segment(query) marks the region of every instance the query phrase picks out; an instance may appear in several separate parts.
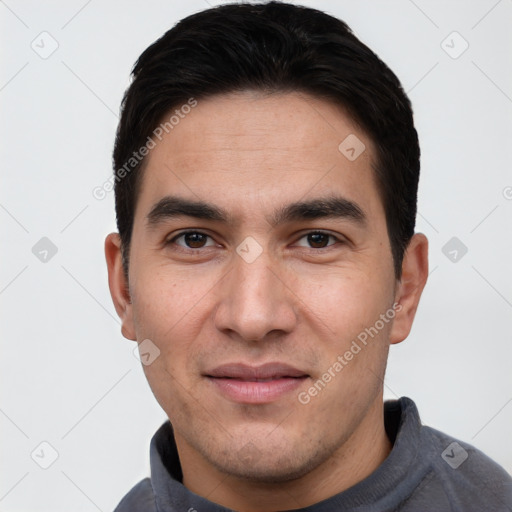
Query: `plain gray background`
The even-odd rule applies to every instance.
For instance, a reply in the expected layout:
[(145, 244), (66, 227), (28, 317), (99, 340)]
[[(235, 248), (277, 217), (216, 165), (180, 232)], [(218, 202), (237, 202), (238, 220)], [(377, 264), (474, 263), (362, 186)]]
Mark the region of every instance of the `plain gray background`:
[[(140, 53), (182, 17), (221, 2), (205, 1), (28, 1), (0, 0), (2, 59), (0, 71), (1, 167), (0, 219), (2, 231), (0, 289), (2, 339), (0, 420), (2, 433), (1, 456), (0, 509), (12, 511), (110, 511), (131, 486), (149, 473), (148, 452), (150, 437), (166, 418), (153, 397), (133, 351), (135, 344), (124, 339), (109, 294), (103, 252), (103, 237), (115, 228), (112, 192), (99, 202), (91, 191), (110, 177), (112, 148), (120, 101), (129, 81), (129, 71)], [(429, 237), (431, 272), (412, 333), (405, 342), (391, 348), (385, 392), (387, 398), (406, 395), (416, 400), (423, 422), (477, 446), (512, 473), (512, 329), (512, 172), (512, 93), (511, 48), (512, 0), (447, 1), (443, 0), (337, 1), (320, 0), (300, 2), (340, 16), (396, 73), (411, 97), (422, 148), (422, 169), (417, 229)]]

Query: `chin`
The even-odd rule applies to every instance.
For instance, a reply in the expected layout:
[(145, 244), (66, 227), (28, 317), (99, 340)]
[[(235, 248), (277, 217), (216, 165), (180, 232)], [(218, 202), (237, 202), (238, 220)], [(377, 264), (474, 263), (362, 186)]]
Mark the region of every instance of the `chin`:
[(237, 451), (230, 448), (228, 452), (203, 454), (210, 462), (214, 466), (221, 472), (232, 477), (262, 484), (271, 484), (289, 482), (301, 478), (329, 458), (331, 450), (326, 447), (312, 454), (310, 450), (304, 450), (304, 446), (299, 443), (297, 447), (285, 446), (285, 442), (279, 447), (268, 445), (263, 448), (259, 448), (253, 442), (249, 442)]

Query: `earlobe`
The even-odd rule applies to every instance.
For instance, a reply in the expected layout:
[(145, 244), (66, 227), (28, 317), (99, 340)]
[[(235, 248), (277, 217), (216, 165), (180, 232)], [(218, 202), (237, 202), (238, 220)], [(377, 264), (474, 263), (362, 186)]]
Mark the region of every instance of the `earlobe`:
[(419, 302), (422, 293), (428, 277), (428, 241), (424, 234), (416, 233), (411, 239), (403, 258), (401, 279), (397, 286), (395, 297), (395, 302), (401, 306), (401, 309), (396, 308), (397, 313), (394, 320), (390, 335), (390, 343), (394, 344), (402, 342), (409, 335)]
[(110, 293), (117, 313), (121, 320), (121, 331), (124, 337), (132, 341), (136, 341), (135, 331), (133, 321), (133, 314), (130, 294), (124, 271), (122, 262), (121, 241), (118, 233), (110, 233), (105, 240), (105, 254), (108, 271), (108, 278)]

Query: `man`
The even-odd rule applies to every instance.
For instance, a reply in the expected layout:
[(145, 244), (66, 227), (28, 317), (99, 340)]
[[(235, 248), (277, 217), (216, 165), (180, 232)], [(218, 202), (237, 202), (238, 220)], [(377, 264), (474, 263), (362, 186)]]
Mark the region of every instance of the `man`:
[(407, 398), (383, 403), (383, 384), (389, 345), (401, 342), (408, 336), (428, 273), (427, 239), (414, 231), (419, 170), (419, 148), (410, 104), (394, 74), (338, 20), (313, 9), (272, 2), (264, 4), (219, 6), (186, 18), (140, 55), (124, 100), (114, 153), (116, 208), (119, 232), (108, 235), (105, 246), (111, 294), (126, 338), (138, 341), (145, 374), (154, 393), (169, 419), (154, 435), (151, 447), (151, 477), (139, 482), (119, 504), (117, 511), (309, 510), (422, 511), (512, 510), (512, 479), (502, 468), (471, 446), (421, 424), (414, 402)]

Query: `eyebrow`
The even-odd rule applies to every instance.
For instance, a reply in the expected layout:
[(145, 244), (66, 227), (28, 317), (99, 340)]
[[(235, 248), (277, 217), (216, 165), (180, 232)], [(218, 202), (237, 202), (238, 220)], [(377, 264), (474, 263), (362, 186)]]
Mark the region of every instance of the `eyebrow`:
[(358, 224), (365, 225), (367, 218), (362, 208), (354, 202), (345, 198), (336, 196), (314, 199), (307, 201), (301, 201), (287, 205), (277, 210), (271, 217), (270, 222), (274, 225), (295, 221), (308, 220), (312, 220), (322, 218), (330, 218), (345, 219), (353, 221)]
[[(296, 202), (277, 209), (267, 220), (274, 226), (288, 222), (329, 218), (346, 219), (365, 226), (367, 218), (362, 208), (354, 202), (339, 196), (328, 197)], [(154, 227), (167, 220), (180, 217), (190, 217), (198, 219), (221, 222), (226, 224), (233, 223), (233, 217), (221, 208), (207, 202), (190, 200), (175, 196), (166, 196), (160, 200), (153, 206), (146, 219), (149, 227)]]
[(147, 222), (150, 227), (154, 226), (169, 219), (180, 217), (193, 217), (199, 219), (224, 222), (228, 223), (231, 217), (223, 210), (209, 203), (198, 201), (193, 201), (174, 196), (166, 196), (157, 202), (153, 207), (147, 216)]

